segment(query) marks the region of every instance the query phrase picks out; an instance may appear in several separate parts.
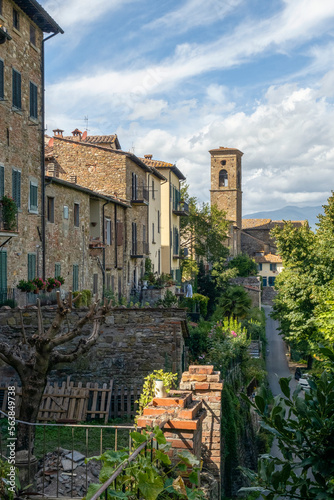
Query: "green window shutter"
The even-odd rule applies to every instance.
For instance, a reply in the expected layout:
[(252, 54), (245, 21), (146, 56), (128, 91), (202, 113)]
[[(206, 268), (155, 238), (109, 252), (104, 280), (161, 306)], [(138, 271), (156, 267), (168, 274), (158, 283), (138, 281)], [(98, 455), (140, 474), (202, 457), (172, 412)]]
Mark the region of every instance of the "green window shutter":
[(21, 172), (15, 169), (13, 169), (12, 174), (12, 197), (16, 203), (17, 207), (20, 208), (21, 206)]
[(37, 97), (38, 93), (37, 91), (37, 87), (34, 83), (30, 82), (30, 117), (37, 119), (38, 117), (38, 102)]
[(75, 264), (73, 266), (73, 284), (72, 291), (78, 291), (79, 285), (79, 265)]
[(0, 251), (0, 292), (3, 291), (1, 292), (7, 291), (7, 252), (3, 251)]
[(61, 277), (61, 264), (59, 263), (55, 263), (55, 278), (59, 277), (60, 275)]
[(14, 69), (12, 71), (12, 106), (18, 109), (21, 109), (21, 74)]
[(1, 199), (4, 195), (4, 166), (0, 165), (0, 197)]
[(38, 188), (36, 184), (31, 182), (30, 183), (30, 210), (33, 211), (37, 211), (38, 209)]
[(28, 254), (28, 280), (31, 280), (35, 278), (36, 276), (36, 255), (34, 254)]
[(4, 99), (4, 63), (1, 59), (0, 62), (0, 99)]

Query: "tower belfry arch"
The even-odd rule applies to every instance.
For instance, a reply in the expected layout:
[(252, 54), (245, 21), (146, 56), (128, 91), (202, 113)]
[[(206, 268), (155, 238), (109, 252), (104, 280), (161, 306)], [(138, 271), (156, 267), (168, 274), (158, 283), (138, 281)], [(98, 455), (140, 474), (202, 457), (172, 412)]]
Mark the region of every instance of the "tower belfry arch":
[(241, 252), (241, 237), (242, 215), (242, 191), (241, 187), (242, 171), (241, 159), (244, 154), (239, 150), (234, 148), (220, 147), (221, 148), (209, 150), (211, 157), (211, 184), (210, 195), (211, 205), (216, 205), (218, 209), (226, 212), (226, 217), (230, 224), (230, 236), (228, 244), (232, 257)]

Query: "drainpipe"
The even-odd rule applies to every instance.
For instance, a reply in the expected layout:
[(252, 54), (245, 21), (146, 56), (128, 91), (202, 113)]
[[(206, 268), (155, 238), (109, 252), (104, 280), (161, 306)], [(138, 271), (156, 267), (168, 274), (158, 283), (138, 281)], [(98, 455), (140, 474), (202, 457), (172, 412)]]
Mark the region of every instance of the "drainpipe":
[(43, 38), (41, 48), (41, 72), (42, 94), (42, 109), (41, 140), (41, 198), (41, 224), (42, 232), (41, 230), (42, 250), (42, 276), (45, 281), (46, 275), (46, 238), (45, 231), (46, 233), (45, 208), (45, 198), (46, 200), (45, 191), (45, 147), (44, 143), (45, 123), (45, 56), (44, 43), (59, 33), (57, 32), (45, 38)]
[(117, 236), (117, 204), (115, 204), (114, 211), (114, 218), (115, 236), (115, 267), (117, 270), (118, 264), (118, 259)]

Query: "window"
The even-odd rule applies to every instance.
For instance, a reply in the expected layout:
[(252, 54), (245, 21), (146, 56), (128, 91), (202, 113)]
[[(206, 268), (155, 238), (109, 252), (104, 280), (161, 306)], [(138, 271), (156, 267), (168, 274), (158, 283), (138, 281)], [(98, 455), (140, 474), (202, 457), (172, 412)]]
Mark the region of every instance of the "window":
[(275, 263), (271, 263), (270, 266), (270, 270), (275, 272), (276, 270), (277, 272), (277, 264)]
[(0, 14), (1, 16), (3, 12), (2, 1), (3, 0), (0, 0)]
[(55, 263), (55, 278), (59, 277), (60, 275), (61, 277), (61, 263)]
[(154, 180), (152, 180), (152, 199), (155, 199), (155, 195), (154, 184)]
[(111, 228), (111, 219), (107, 218), (105, 220), (105, 242), (107, 245), (111, 245), (112, 241)]
[(276, 277), (274, 277), (270, 276), (268, 282), (269, 280), (269, 286), (272, 287), (273, 287), (275, 283)]
[(0, 165), (0, 197), (1, 199), (4, 195), (4, 166)]
[(226, 164), (226, 160), (222, 160), (221, 163), (221, 165), (225, 166)]
[(111, 290), (111, 275), (110, 273), (106, 273), (106, 288), (107, 290)]
[(4, 98), (4, 63), (0, 58), (0, 100), (3, 100)]
[(258, 271), (262, 271), (262, 263), (258, 263)]
[(79, 205), (78, 203), (74, 203), (74, 226), (79, 227), (80, 218), (79, 215)]
[(267, 277), (263, 277), (263, 287), (267, 287)]
[(33, 181), (30, 181), (29, 200), (29, 211), (32, 212), (37, 212), (38, 210), (38, 186), (37, 182)]
[(72, 290), (73, 292), (78, 291), (79, 285), (79, 266), (78, 264), (74, 264), (73, 267), (73, 277)]
[(47, 218), (48, 222), (53, 223), (54, 223), (54, 198), (52, 197), (47, 197)]
[(158, 275), (160, 275), (161, 269), (161, 263), (160, 265), (161, 259), (161, 253), (159, 249), (158, 252)]
[(152, 223), (152, 243), (155, 243), (155, 230), (154, 223)]
[(20, 208), (21, 206), (21, 171), (17, 170), (18, 169), (13, 169), (12, 172), (12, 197), (16, 203), (17, 207)]
[(158, 209), (157, 216), (157, 232), (160, 233), (160, 212)]
[(132, 223), (132, 255), (136, 255), (137, 253), (137, 224), (133, 222)]
[(219, 173), (219, 187), (228, 187), (228, 176), (227, 171), (223, 169)]
[(138, 183), (138, 179), (136, 174), (134, 173), (132, 173), (132, 200), (137, 200)]
[(4, 302), (7, 298), (7, 252), (0, 249), (0, 301)]
[(36, 276), (36, 254), (28, 254), (28, 280), (33, 280)]
[(37, 91), (37, 87), (34, 83), (30, 82), (30, 117), (36, 119), (38, 118), (38, 108)]
[(12, 73), (12, 104), (14, 108), (21, 109), (21, 74), (13, 68)]
[(36, 30), (34, 26), (32, 25), (30, 25), (30, 41), (35, 47), (36, 45)]
[(19, 13), (14, 7), (13, 10), (13, 27), (17, 29), (18, 31), (19, 29)]
[(98, 274), (93, 274), (93, 295), (96, 295), (98, 292)]
[(63, 209), (63, 218), (65, 219), (69, 219), (69, 208), (68, 206), (64, 206)]

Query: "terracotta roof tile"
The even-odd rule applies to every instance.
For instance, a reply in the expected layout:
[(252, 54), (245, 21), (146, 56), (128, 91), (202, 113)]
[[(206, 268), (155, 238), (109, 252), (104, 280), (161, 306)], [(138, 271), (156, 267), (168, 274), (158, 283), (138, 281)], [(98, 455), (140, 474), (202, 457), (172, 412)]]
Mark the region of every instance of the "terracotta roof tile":
[(149, 166), (157, 168), (157, 167), (162, 168), (170, 168), (174, 166), (173, 164), (158, 160), (154, 160), (149, 158), (140, 158), (141, 160)]
[(282, 263), (282, 259), (281, 256), (269, 253), (262, 256), (255, 256), (254, 258), (255, 262), (260, 263)]

